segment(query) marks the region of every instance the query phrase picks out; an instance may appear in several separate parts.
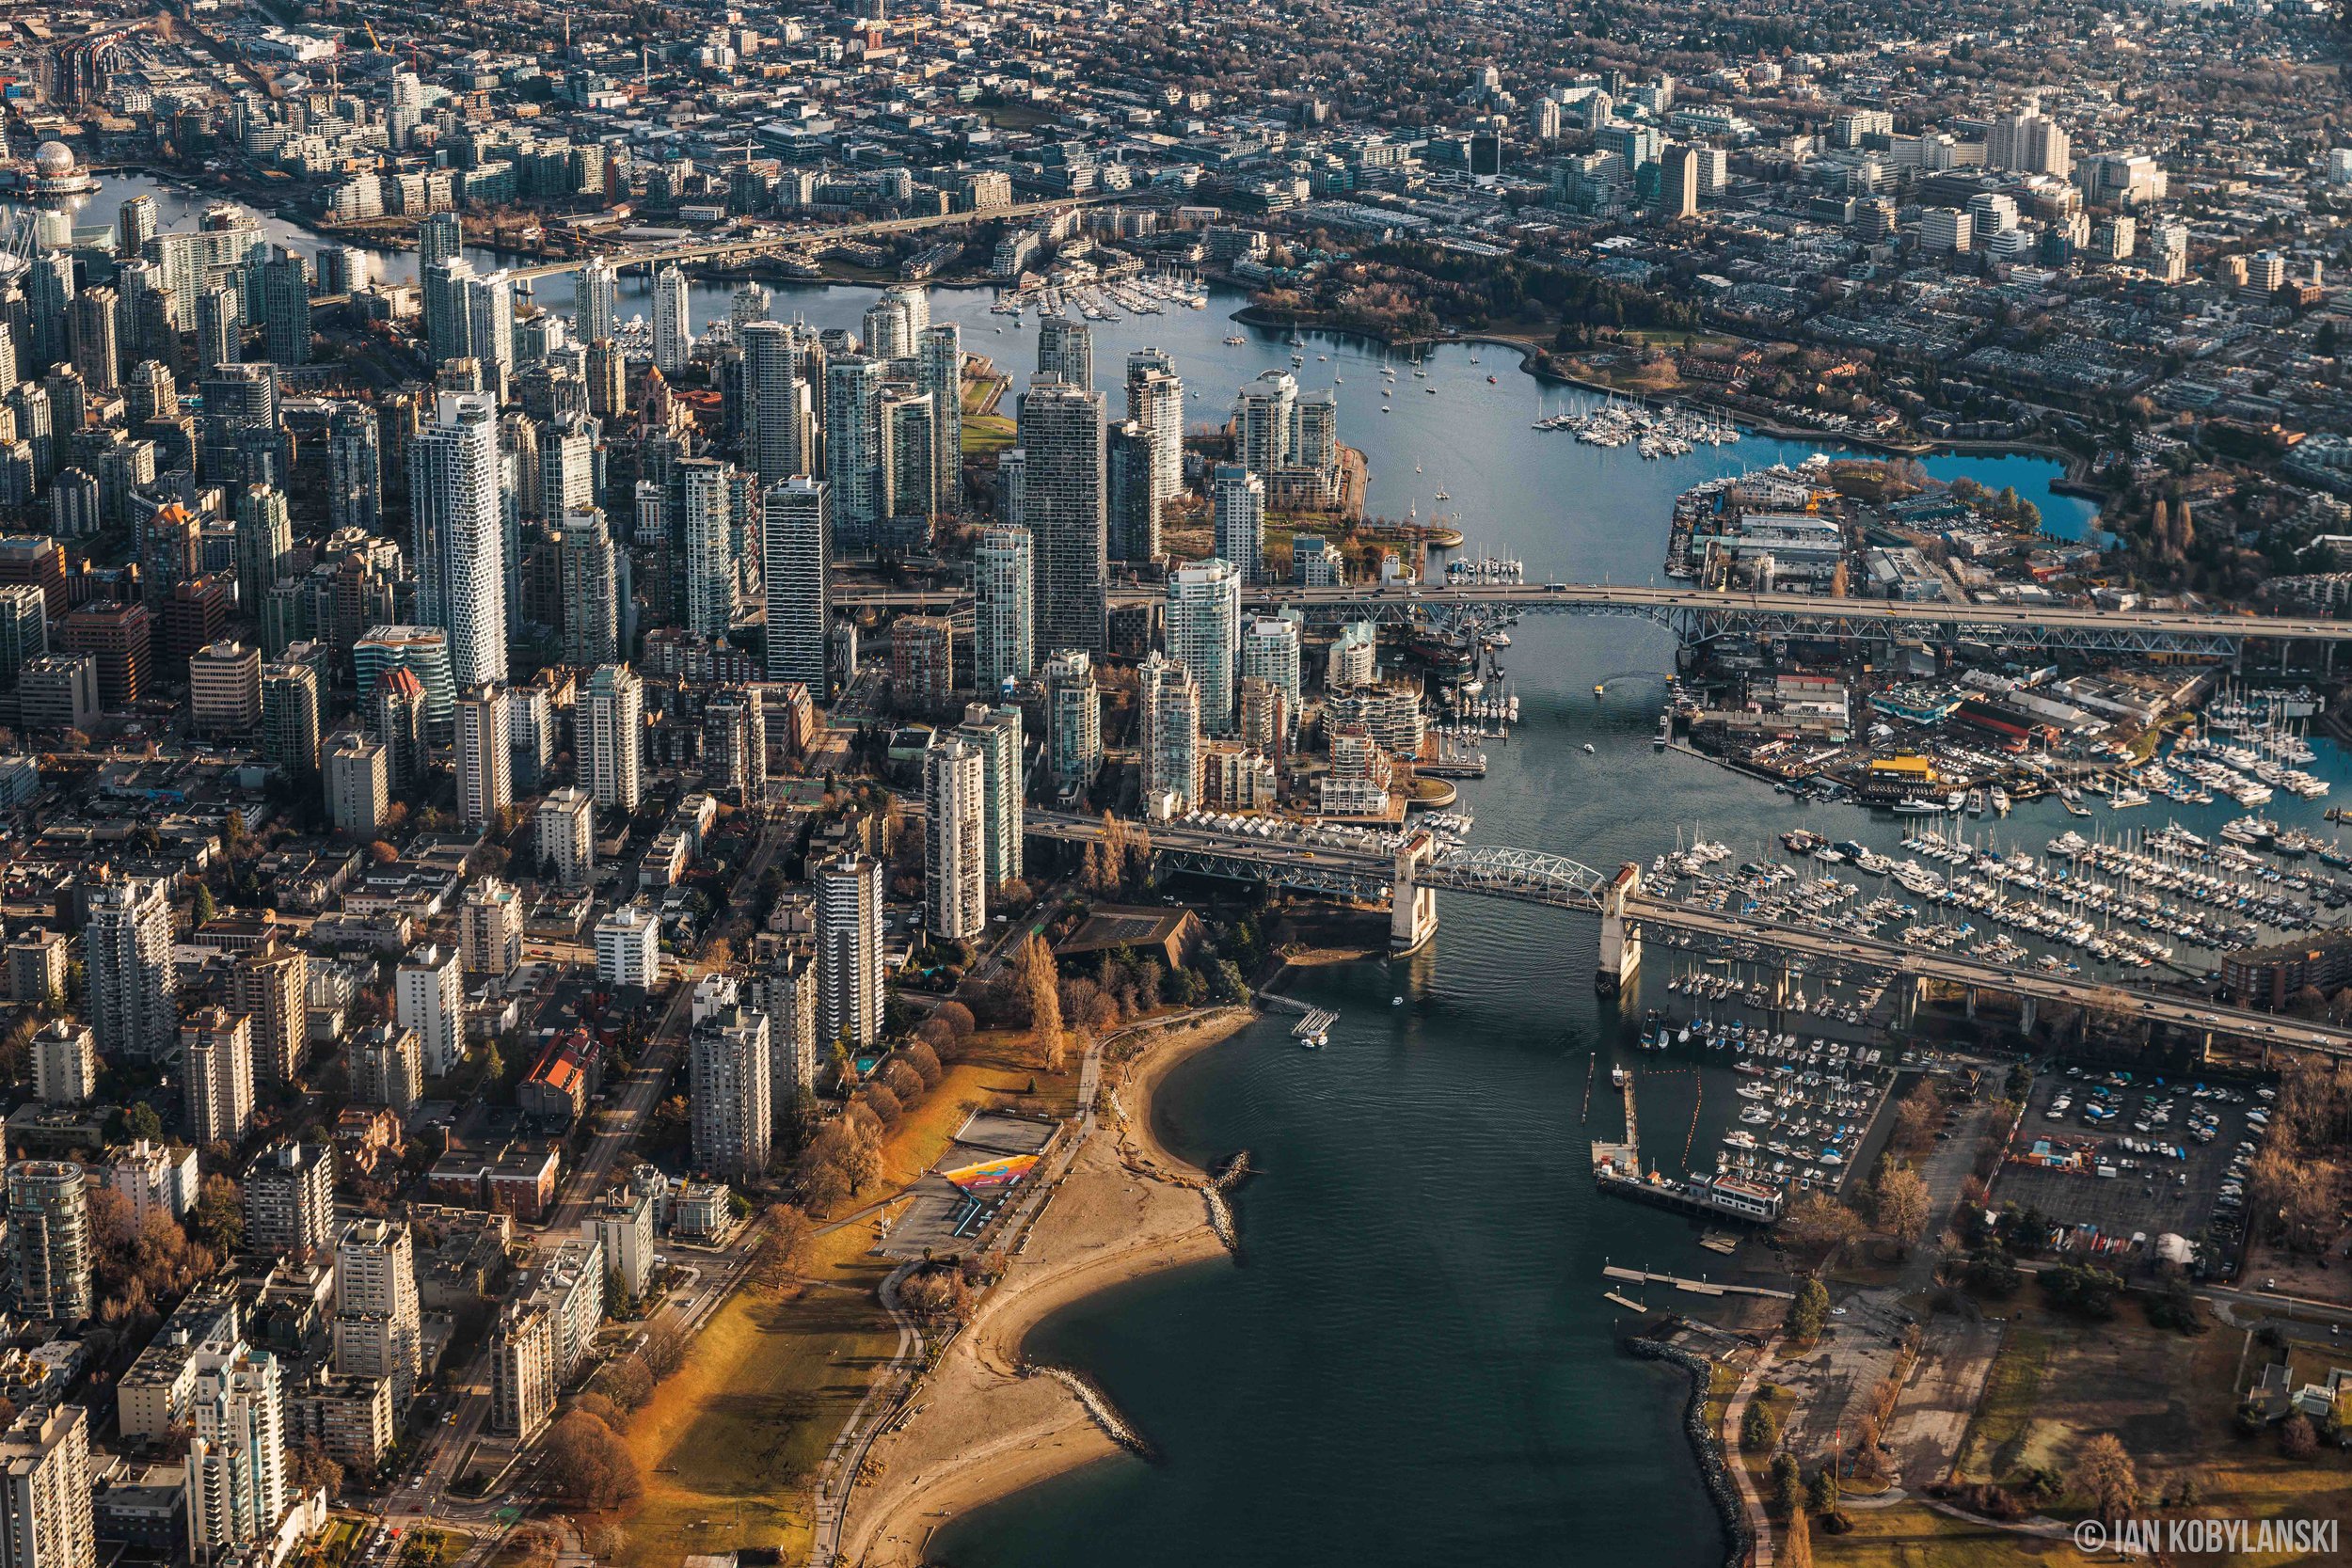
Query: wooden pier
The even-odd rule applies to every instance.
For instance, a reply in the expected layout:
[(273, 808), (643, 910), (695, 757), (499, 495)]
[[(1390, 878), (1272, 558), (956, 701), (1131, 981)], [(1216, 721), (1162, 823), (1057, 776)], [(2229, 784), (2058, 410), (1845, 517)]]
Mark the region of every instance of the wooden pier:
[(1786, 1301), (1793, 1299), (1793, 1292), (1756, 1286), (1726, 1285), (1608, 1264), (1602, 1272), (1608, 1279), (1636, 1284), (1656, 1283), (1665, 1284), (1687, 1293), (1714, 1297), (1740, 1295)]

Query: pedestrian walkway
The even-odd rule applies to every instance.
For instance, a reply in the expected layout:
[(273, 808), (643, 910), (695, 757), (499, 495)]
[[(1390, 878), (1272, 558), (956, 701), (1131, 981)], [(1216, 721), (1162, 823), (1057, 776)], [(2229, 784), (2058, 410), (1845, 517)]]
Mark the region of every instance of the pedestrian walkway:
[(1604, 1277), (1633, 1283), (1659, 1283), (1670, 1285), (1688, 1293), (1715, 1297), (1740, 1295), (1787, 1301), (1793, 1299), (1793, 1292), (1758, 1286), (1728, 1285), (1610, 1265), (1603, 1269)]
[(1747, 1513), (1755, 1546), (1750, 1560), (1752, 1568), (1773, 1568), (1775, 1548), (1773, 1536), (1763, 1500), (1741, 1457), (1737, 1438), (1749, 1403), (1760, 1385), (1763, 1369), (1772, 1363), (1780, 1343), (1776, 1338), (1750, 1365), (1726, 1405), (1721, 1437), (1724, 1459)]

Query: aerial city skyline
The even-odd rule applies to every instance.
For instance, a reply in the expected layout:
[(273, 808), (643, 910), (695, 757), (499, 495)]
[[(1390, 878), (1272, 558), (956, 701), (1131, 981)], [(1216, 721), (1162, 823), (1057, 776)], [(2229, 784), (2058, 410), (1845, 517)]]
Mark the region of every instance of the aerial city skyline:
[(2352, 1243), (2352, 852), (2343, 841), (2352, 552), (2344, 34), (2305, 1), (1756, 16), (1723, 8), (842, 6), (155, 8), (89, 0), (0, 22), (0, 1568), (436, 1568), (1404, 1562), (1540, 1554), (1686, 1566), (2340, 1552)]

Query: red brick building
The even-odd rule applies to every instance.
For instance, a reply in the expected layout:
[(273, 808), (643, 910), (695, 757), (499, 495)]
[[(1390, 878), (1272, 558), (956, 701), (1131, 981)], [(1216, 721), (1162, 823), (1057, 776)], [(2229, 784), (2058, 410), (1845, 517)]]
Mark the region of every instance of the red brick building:
[(143, 604), (90, 603), (69, 612), (57, 624), (56, 640), (61, 652), (90, 654), (96, 661), (101, 701), (109, 709), (128, 706), (150, 693), (153, 684), (151, 669), (151, 621)]

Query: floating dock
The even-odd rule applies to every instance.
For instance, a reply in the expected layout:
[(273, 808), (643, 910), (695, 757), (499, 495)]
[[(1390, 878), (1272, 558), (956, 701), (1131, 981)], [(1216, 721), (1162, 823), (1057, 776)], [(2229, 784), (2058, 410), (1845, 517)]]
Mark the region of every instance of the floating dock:
[(1614, 1143), (1595, 1139), (1591, 1146), (1595, 1180), (1600, 1189), (1706, 1218), (1724, 1218), (1755, 1224), (1770, 1224), (1778, 1219), (1784, 1198), (1780, 1191), (1729, 1177), (1678, 1180), (1657, 1172), (1644, 1179), (1640, 1158), (1633, 1073), (1626, 1073), (1621, 1084), (1627, 1129), (1625, 1141)]

